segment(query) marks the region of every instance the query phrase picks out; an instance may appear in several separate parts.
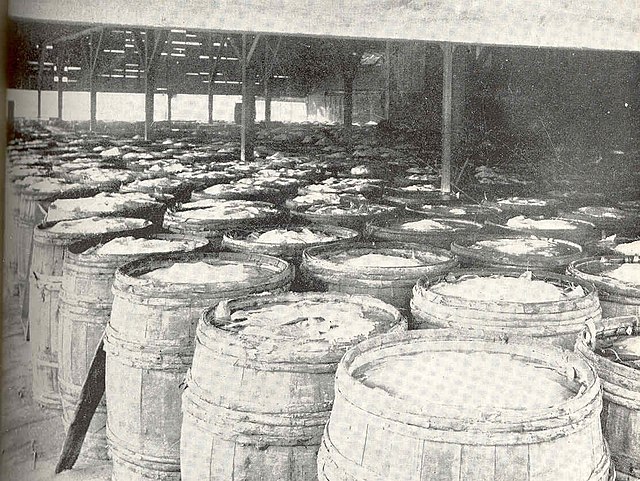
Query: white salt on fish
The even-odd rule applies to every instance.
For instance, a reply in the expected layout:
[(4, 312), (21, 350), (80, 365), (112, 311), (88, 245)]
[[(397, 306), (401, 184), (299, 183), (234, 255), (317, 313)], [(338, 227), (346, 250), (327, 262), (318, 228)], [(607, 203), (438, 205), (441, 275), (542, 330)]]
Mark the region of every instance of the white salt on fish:
[(416, 231), (425, 232), (436, 230), (453, 230), (453, 227), (447, 225), (433, 220), (428, 219), (424, 219), (419, 221), (408, 222), (401, 225), (401, 229), (408, 230)]
[(577, 229), (577, 226), (569, 221), (561, 219), (533, 219), (520, 215), (521, 216), (516, 216), (509, 219), (506, 224), (509, 227), (514, 228), (538, 230), (573, 230)]
[(370, 253), (345, 260), (342, 264), (343, 266), (352, 267), (412, 267), (423, 266), (426, 264), (418, 259), (399, 256)]

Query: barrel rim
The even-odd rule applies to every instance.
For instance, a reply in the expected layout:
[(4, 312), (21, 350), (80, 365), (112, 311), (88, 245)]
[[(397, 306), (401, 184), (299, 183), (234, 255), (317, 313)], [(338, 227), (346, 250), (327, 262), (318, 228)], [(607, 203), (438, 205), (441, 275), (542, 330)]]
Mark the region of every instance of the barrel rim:
[(408, 216), (410, 217), (383, 219), (375, 220), (368, 223), (367, 227), (372, 233), (377, 232), (384, 233), (386, 232), (395, 234), (402, 233), (411, 236), (420, 237), (439, 236), (449, 235), (466, 231), (479, 231), (484, 227), (483, 224), (466, 219), (462, 219), (450, 217), (434, 217), (427, 219), (437, 222), (453, 224), (457, 224), (461, 227), (450, 230), (441, 231), (435, 230), (433, 232), (425, 231), (415, 231), (407, 229), (402, 229), (395, 226), (408, 222), (425, 220), (423, 216)]
[[(305, 268), (322, 277), (334, 275), (338, 273), (343, 276), (351, 278), (363, 275), (386, 277), (393, 277), (394, 273), (413, 276), (427, 275), (435, 269), (448, 266), (454, 267), (458, 265), (457, 257), (449, 251), (441, 248), (412, 243), (392, 242), (357, 242), (340, 244), (315, 246), (304, 250), (303, 255), (303, 264)], [(377, 267), (363, 267), (343, 269), (342, 265), (328, 260), (331, 256), (348, 250), (375, 251), (387, 250), (402, 251), (409, 250), (433, 254), (445, 258), (442, 262), (421, 266)]]
[[(516, 263), (539, 261), (532, 265), (545, 266), (564, 266), (572, 260), (576, 260), (583, 256), (584, 250), (582, 246), (574, 242), (562, 239), (533, 236), (538, 239), (551, 241), (568, 246), (572, 248), (576, 248), (576, 252), (559, 256), (549, 257), (527, 254), (522, 255), (505, 253), (495, 251), (491, 251), (485, 248), (477, 249), (471, 249), (471, 246), (482, 240), (524, 239), (532, 239), (532, 236), (517, 235), (512, 237), (494, 237), (487, 239), (472, 239), (454, 240), (451, 244), (451, 250), (454, 254), (467, 257), (471, 259), (494, 263), (505, 264)], [(491, 255), (492, 252), (496, 252), (496, 256)]]
[[(447, 298), (446, 305), (454, 307), (471, 307), (481, 310), (494, 310), (498, 307), (507, 311), (514, 306), (521, 305), (534, 306), (539, 309), (549, 308), (549, 312), (558, 312), (553, 306), (571, 306), (575, 308), (577, 303), (594, 303), (598, 301), (597, 290), (594, 284), (586, 280), (542, 270), (529, 271), (525, 269), (487, 268), (489, 269), (456, 269), (445, 275), (430, 278), (426, 277), (419, 279), (414, 288), (413, 298), (428, 296), (430, 301)], [(586, 292), (583, 297), (558, 301), (549, 301), (530, 303), (507, 301), (494, 301), (468, 300), (464, 297), (435, 293), (430, 290), (431, 287), (443, 281), (447, 282), (452, 275), (456, 280), (466, 276), (487, 277), (497, 275), (512, 277), (519, 277), (524, 272), (531, 272), (531, 276), (546, 281), (550, 280), (564, 284), (578, 284)]]
[[(395, 414), (402, 422), (402, 413), (411, 416), (413, 424), (420, 421), (418, 428), (437, 429), (446, 429), (471, 420), (477, 423), (483, 432), (512, 432), (515, 425), (520, 425), (528, 431), (542, 431), (564, 427), (587, 418), (586, 414), (593, 414), (600, 411), (602, 405), (600, 381), (594, 368), (582, 358), (575, 353), (529, 337), (496, 335), (452, 329), (431, 329), (386, 334), (364, 341), (347, 351), (340, 362), (336, 375), (336, 392), (356, 406), (365, 409), (357, 400), (367, 400), (366, 411), (385, 419), (395, 420)], [(485, 352), (491, 347), (500, 348), (497, 352), (523, 354), (547, 367), (552, 360), (557, 372), (575, 376), (581, 387), (573, 397), (549, 407), (523, 410), (501, 408), (490, 412), (481, 409), (474, 412), (467, 406), (456, 406), (437, 404), (426, 404), (419, 409), (379, 389), (369, 388), (352, 377), (358, 358), (373, 353), (377, 354), (403, 344), (408, 345), (416, 344), (417, 340), (424, 349), (436, 347), (438, 343), (454, 343), (456, 348), (469, 346), (471, 351), (478, 350)]]
[[(177, 298), (186, 295), (191, 298), (195, 293), (211, 294), (216, 292), (224, 293), (220, 286), (226, 284), (223, 279), (219, 282), (195, 284), (162, 282), (140, 279), (139, 275), (149, 272), (154, 269), (178, 262), (191, 262), (206, 261), (206, 259), (219, 259), (243, 261), (256, 261), (259, 268), (263, 265), (273, 267), (268, 276), (265, 275), (262, 283), (272, 284), (278, 278), (293, 280), (293, 270), (290, 263), (276, 257), (260, 254), (225, 252), (183, 252), (178, 254), (170, 253), (161, 253), (148, 256), (121, 265), (116, 271), (113, 288), (113, 292), (119, 291), (125, 294), (148, 297), (172, 297)], [(252, 287), (257, 283), (255, 279), (232, 284), (229, 289), (233, 291), (241, 288)]]
[(599, 232), (595, 224), (586, 221), (557, 216), (545, 217), (545, 220), (563, 220), (577, 225), (577, 229), (529, 229), (521, 227), (515, 227), (509, 226), (488, 220), (485, 221), (485, 225), (503, 231), (516, 232), (520, 233), (552, 238), (562, 235), (576, 237), (593, 236), (597, 236)]
[(612, 256), (599, 256), (580, 259), (573, 262), (568, 266), (567, 270), (568, 274), (589, 282), (593, 284), (604, 293), (603, 300), (606, 300), (606, 294), (620, 295), (632, 298), (640, 298), (640, 286), (635, 287), (630, 285), (629, 288), (607, 280), (605, 276), (594, 274), (583, 269), (590, 266), (607, 264), (621, 265), (627, 263), (640, 263), (640, 256), (634, 256), (614, 255)]
[(96, 221), (100, 220), (109, 219), (126, 222), (133, 225), (124, 225), (119, 228), (101, 232), (81, 232), (77, 233), (59, 232), (52, 232), (48, 229), (61, 222), (67, 222), (69, 221), (49, 222), (42, 222), (36, 226), (33, 231), (33, 243), (45, 241), (55, 245), (67, 245), (84, 239), (97, 237), (108, 239), (113, 236), (118, 236), (124, 233), (133, 232), (146, 233), (153, 228), (153, 223), (146, 219), (126, 217), (107, 217), (93, 216), (88, 218), (70, 220), (69, 222), (77, 221), (92, 220)]
[[(232, 249), (237, 249), (248, 250), (252, 249), (261, 250), (268, 254), (267, 250), (277, 254), (302, 255), (304, 249), (321, 245), (332, 245), (336, 243), (342, 243), (356, 241), (360, 235), (358, 231), (348, 228), (329, 224), (309, 223), (288, 223), (284, 225), (274, 225), (257, 227), (254, 229), (236, 229), (228, 231), (223, 234), (222, 242), (223, 246)], [(260, 232), (264, 232), (275, 229), (282, 228), (286, 229), (291, 228), (307, 228), (313, 232), (320, 232), (334, 234), (342, 237), (331, 241), (307, 243), (269, 243), (250, 241), (246, 240), (247, 236), (253, 233)]]
[[(199, 344), (211, 351), (213, 345), (217, 346), (216, 352), (235, 357), (241, 362), (246, 359), (268, 363), (290, 362), (296, 364), (334, 364), (339, 361), (347, 348), (366, 338), (394, 329), (407, 328), (407, 321), (397, 308), (381, 300), (368, 295), (354, 295), (338, 292), (289, 292), (274, 294), (269, 292), (249, 295), (241, 298), (227, 299), (203, 310), (197, 329)], [(216, 312), (219, 306), (227, 307), (230, 313), (240, 310), (262, 306), (297, 302), (306, 300), (317, 301), (321, 303), (344, 302), (358, 304), (378, 313), (378, 319), (375, 325), (375, 331), (339, 342), (333, 343), (325, 339), (284, 339), (273, 344), (266, 350), (261, 345), (262, 340), (273, 341), (275, 339), (265, 336), (242, 336), (240, 332), (234, 332), (223, 328), (222, 323), (226, 320)], [(203, 343), (201, 337), (213, 344)]]
[[(92, 248), (103, 244), (102, 239), (96, 239), (90, 238), (71, 244), (67, 249), (67, 256), (65, 259), (65, 270), (68, 266), (71, 268), (78, 266), (94, 266), (115, 267), (120, 265), (128, 259), (134, 260), (137, 256), (148, 256), (156, 253), (118, 254), (114, 254), (98, 255), (94, 253), (86, 253), (86, 251)], [(190, 252), (199, 250), (205, 248), (209, 245), (209, 240), (203, 237), (189, 234), (169, 233), (153, 233), (148, 235), (140, 232), (136, 232), (131, 236), (140, 239), (183, 240), (195, 241), (196, 245), (193, 249), (180, 249), (169, 251), (168, 253)]]

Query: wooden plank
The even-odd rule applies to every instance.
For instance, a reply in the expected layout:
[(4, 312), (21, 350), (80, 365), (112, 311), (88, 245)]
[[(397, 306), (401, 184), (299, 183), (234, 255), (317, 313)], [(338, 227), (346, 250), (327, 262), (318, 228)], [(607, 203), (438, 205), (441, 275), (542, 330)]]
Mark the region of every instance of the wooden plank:
[(443, 84), (442, 117), (442, 148), (441, 171), (441, 192), (448, 195), (451, 191), (451, 174), (452, 152), (452, 97), (453, 75), (453, 61), (454, 45), (446, 42), (443, 46)]
[(105, 375), (106, 357), (103, 349), (104, 345), (104, 334), (94, 354), (90, 368), (80, 394), (80, 399), (74, 414), (66, 436), (62, 451), (55, 469), (56, 474), (72, 468), (77, 460), (80, 453), (85, 436), (94, 413), (103, 396), (105, 389)]

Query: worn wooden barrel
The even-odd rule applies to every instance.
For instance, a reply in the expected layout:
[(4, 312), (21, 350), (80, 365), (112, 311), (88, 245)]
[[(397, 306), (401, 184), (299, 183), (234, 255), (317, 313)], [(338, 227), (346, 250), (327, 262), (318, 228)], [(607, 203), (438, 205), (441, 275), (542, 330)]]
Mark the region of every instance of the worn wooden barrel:
[(586, 206), (578, 208), (574, 211), (567, 213), (565, 217), (588, 221), (594, 224), (602, 232), (603, 238), (615, 234), (632, 237), (640, 235), (640, 214), (636, 211), (622, 209), (614, 207), (596, 206)]
[(513, 196), (491, 200), (484, 200), (481, 205), (491, 208), (501, 209), (504, 216), (510, 217), (515, 215), (536, 216), (553, 216), (557, 214), (559, 208), (563, 203), (561, 200), (552, 198), (540, 199), (538, 198)]
[[(127, 262), (158, 252), (186, 252), (200, 249), (207, 245), (206, 239), (175, 234), (152, 234), (143, 238), (119, 237), (103, 245), (99, 239), (91, 239), (70, 245), (64, 263), (58, 320), (60, 335), (58, 380), (63, 412), (63, 424), (68, 428), (77, 405), (82, 387), (89, 370), (93, 354), (99, 343), (110, 316), (113, 298), (112, 287), (116, 269)], [(106, 459), (108, 455), (106, 435), (106, 403), (103, 398), (93, 417), (80, 454), (88, 458)], [(140, 245), (140, 241), (148, 245)]]
[(74, 199), (58, 199), (50, 204), (46, 216), (46, 222), (53, 222), (99, 216), (111, 216), (148, 219), (161, 228), (166, 206), (146, 194), (140, 193), (101, 193), (91, 197), (85, 197)]
[(523, 270), (462, 270), (450, 273), (447, 277), (432, 277), (421, 279), (415, 286), (411, 303), (411, 311), (414, 319), (413, 328), (454, 328), (481, 331), (499, 331), (508, 335), (520, 335), (540, 338), (566, 348), (571, 348), (586, 322), (598, 321), (601, 317), (601, 310), (596, 289), (591, 283), (566, 276), (547, 272), (526, 272), (523, 277)]
[(582, 246), (566, 240), (519, 236), (501, 237), (476, 240), (472, 239), (455, 239), (451, 245), (451, 250), (459, 259), (462, 267), (479, 267), (512, 268), (539, 270), (564, 273), (570, 263), (585, 256)]
[(335, 384), (335, 401), (318, 456), (318, 481), (467, 481), (532, 480), (613, 481), (615, 474), (601, 429), (602, 394), (600, 382), (593, 368), (576, 354), (527, 338), (511, 338), (508, 343), (499, 337), (474, 338), (471, 334), (452, 330), (436, 330), (383, 335), (363, 342), (348, 351), (338, 366)]
[(69, 183), (57, 178), (47, 178), (38, 181), (24, 188), (21, 192), (18, 223), (18, 244), (17, 281), (20, 286), (20, 304), (27, 303), (26, 291), (29, 280), (29, 263), (32, 247), (34, 228), (44, 221), (48, 207), (56, 198), (70, 198), (98, 194), (98, 188), (88, 185)]
[(344, 352), (358, 342), (389, 330), (406, 330), (406, 323), (396, 308), (370, 296), (355, 296), (339, 293), (315, 293), (263, 295), (228, 301), (204, 311), (197, 330), (194, 357), (182, 403), (183, 415), (181, 442), (181, 463), (182, 481), (226, 481), (232, 479), (271, 481), (316, 481), (316, 456), (324, 427), (329, 417), (333, 399), (335, 369)]
[[(28, 317), (31, 335), (33, 394), (34, 400), (40, 405), (50, 408), (60, 408), (60, 401), (58, 385), (58, 356), (59, 340), (58, 317), (59, 300), (63, 270), (63, 264), (69, 245), (86, 238), (99, 237), (105, 240), (131, 233), (148, 233), (151, 222), (140, 219), (113, 218), (109, 219), (91, 218), (80, 221), (63, 222), (52, 224), (41, 224), (34, 229), (33, 240), (33, 252), (31, 261), (28, 297), (29, 308)], [(88, 228), (74, 229), (81, 222), (92, 222)]]
[(410, 217), (381, 220), (368, 223), (366, 229), (366, 235), (373, 240), (418, 243), (423, 243), (428, 245), (449, 250), (452, 240), (463, 238), (475, 238), (482, 228), (482, 224), (462, 219)]
[(640, 269), (640, 256), (605, 256), (579, 260), (572, 263), (568, 268), (567, 272), (571, 275), (592, 283), (596, 286), (602, 307), (603, 317), (614, 317), (630, 315), (640, 315), (640, 285), (637, 281), (637, 270), (635, 276), (636, 282), (620, 280), (609, 276), (616, 270), (625, 266), (631, 265), (631, 269)]
[(460, 203), (459, 201), (446, 204), (439, 203), (433, 204), (424, 204), (407, 206), (407, 211), (413, 214), (426, 217), (447, 218), (454, 218), (467, 220), (480, 223), (492, 219), (497, 219), (503, 214), (500, 208), (477, 204), (472, 204)]
[(239, 200), (202, 199), (204, 200), (184, 204), (177, 210), (170, 210), (165, 214), (164, 227), (170, 231), (176, 233), (200, 236), (207, 238), (210, 242), (211, 248), (219, 248), (222, 241), (223, 232), (251, 226), (256, 227), (278, 223), (284, 213), (274, 205), (269, 203)]
[(355, 203), (351, 203), (345, 198), (342, 204), (338, 204), (298, 205), (288, 200), (286, 204), (294, 218), (310, 223), (314, 223), (335, 225), (352, 229), (362, 233), (367, 223), (377, 219), (384, 219), (398, 215), (401, 211), (399, 207), (384, 204), (370, 203), (366, 201), (359, 200)]
[(177, 202), (188, 202), (192, 192), (195, 188), (196, 184), (188, 180), (169, 177), (161, 177), (163, 178), (139, 179), (121, 186), (119, 191), (124, 193), (139, 192), (145, 193), (155, 196), (163, 196), (167, 195), (171, 196), (171, 200)]
[(243, 200), (252, 201), (259, 201), (280, 204), (285, 201), (285, 196), (278, 188), (256, 185), (248, 185), (235, 182), (228, 184), (221, 184), (210, 187), (201, 191), (193, 192), (190, 200), (195, 201), (206, 199)]
[(540, 237), (568, 240), (582, 245), (591, 242), (600, 238), (600, 233), (593, 223), (578, 219), (554, 217), (539, 217), (531, 218), (521, 216), (517, 217), (512, 217), (500, 223), (492, 221), (486, 221), (486, 225), (489, 231), (492, 231), (502, 235), (506, 234), (533, 235)]
[[(254, 293), (268, 291), (276, 292), (288, 289), (293, 277), (292, 269), (287, 262), (270, 256), (220, 252), (153, 256), (126, 264), (117, 270), (113, 288), (114, 300), (105, 339), (106, 363), (107, 434), (113, 461), (113, 481), (154, 480), (178, 480), (180, 476), (181, 383), (192, 360), (196, 325), (202, 309), (226, 298), (241, 297)], [(196, 270), (198, 275), (175, 274), (176, 266)], [(165, 280), (147, 277), (167, 273)], [(241, 272), (247, 275), (242, 279), (237, 276)], [(205, 274), (212, 269), (214, 274)]]
[(588, 324), (584, 331), (584, 335), (578, 338), (575, 347), (576, 352), (580, 354), (595, 368), (603, 386), (603, 412), (602, 419), (604, 434), (611, 450), (611, 455), (618, 474), (617, 481), (640, 481), (640, 352), (636, 351), (628, 359), (621, 359), (616, 346), (617, 341), (637, 340), (640, 336), (640, 320), (634, 316), (602, 319), (600, 322)]
[(281, 258), (291, 263), (296, 268), (296, 277), (290, 289), (298, 291), (306, 288), (304, 279), (300, 274), (300, 267), (303, 251), (307, 248), (322, 245), (336, 245), (356, 241), (360, 235), (357, 231), (337, 226), (314, 224), (298, 224), (294, 223), (262, 228), (254, 230), (239, 230), (227, 232), (223, 236), (222, 245), (223, 249), (235, 252), (242, 252), (264, 254)]
[(456, 258), (446, 250), (414, 244), (390, 243), (365, 244), (337, 246), (321, 246), (310, 248), (304, 251), (301, 267), (302, 274), (311, 287), (323, 291), (334, 291), (355, 294), (369, 294), (401, 309), (408, 309), (413, 287), (419, 278), (426, 276), (437, 276), (446, 273), (458, 266)]

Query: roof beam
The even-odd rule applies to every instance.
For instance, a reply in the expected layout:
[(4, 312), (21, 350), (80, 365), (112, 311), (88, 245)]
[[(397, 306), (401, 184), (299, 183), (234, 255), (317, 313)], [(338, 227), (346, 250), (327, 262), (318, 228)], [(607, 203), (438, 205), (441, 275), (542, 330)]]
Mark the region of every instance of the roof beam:
[(78, 32), (60, 37), (52, 41), (53, 44), (74, 40), (82, 37), (87, 36), (95, 32), (102, 32), (105, 27), (103, 26), (94, 26), (96, 27), (91, 27)]

